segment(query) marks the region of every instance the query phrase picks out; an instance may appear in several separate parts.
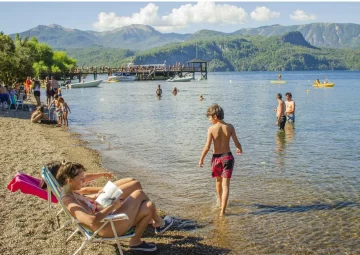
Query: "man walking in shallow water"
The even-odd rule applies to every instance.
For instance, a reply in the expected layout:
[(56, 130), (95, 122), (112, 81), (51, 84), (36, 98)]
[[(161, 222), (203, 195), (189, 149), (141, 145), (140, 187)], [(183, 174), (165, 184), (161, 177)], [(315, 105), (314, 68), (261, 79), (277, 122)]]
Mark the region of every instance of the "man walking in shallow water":
[(220, 216), (224, 216), (228, 201), (229, 193), (230, 178), (231, 178), (234, 165), (234, 158), (230, 149), (230, 138), (232, 138), (236, 147), (236, 153), (240, 155), (242, 152), (242, 147), (236, 135), (234, 127), (229, 123), (224, 122), (224, 111), (217, 103), (208, 108), (207, 112), (207, 116), (213, 125), (208, 130), (207, 141), (205, 145), (198, 165), (203, 168), (203, 161), (210, 148), (212, 142), (214, 143), (213, 148), (213, 155), (211, 163), (212, 169), (212, 178), (216, 177), (216, 190), (221, 207)]

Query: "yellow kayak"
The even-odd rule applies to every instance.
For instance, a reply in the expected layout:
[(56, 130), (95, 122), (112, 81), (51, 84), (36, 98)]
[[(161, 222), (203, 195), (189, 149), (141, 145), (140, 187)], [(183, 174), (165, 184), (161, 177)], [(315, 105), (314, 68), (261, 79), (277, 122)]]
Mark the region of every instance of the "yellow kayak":
[(335, 84), (333, 83), (313, 83), (313, 86), (316, 87), (334, 87)]
[(287, 82), (284, 80), (271, 80), (270, 83), (273, 84), (284, 84)]

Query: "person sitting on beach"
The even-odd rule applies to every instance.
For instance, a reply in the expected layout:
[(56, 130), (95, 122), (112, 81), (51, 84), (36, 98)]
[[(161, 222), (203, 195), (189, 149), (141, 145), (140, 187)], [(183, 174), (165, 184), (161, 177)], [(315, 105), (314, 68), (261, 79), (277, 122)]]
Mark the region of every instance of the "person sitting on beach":
[(156, 94), (159, 98), (162, 94), (162, 90), (160, 85), (159, 83), (157, 90), (156, 89)]
[[(173, 223), (173, 218), (162, 219), (158, 216), (155, 204), (151, 201), (143, 191), (139, 189), (134, 191), (125, 198), (120, 197), (114, 200), (110, 206), (104, 208), (96, 202), (84, 196), (77, 194), (76, 191), (80, 189), (85, 179), (85, 168), (80, 164), (73, 162), (62, 162), (55, 178), (62, 187), (61, 199), (68, 210), (80, 223), (90, 230), (95, 231), (103, 224), (102, 221), (107, 215), (114, 214), (125, 213), (130, 218), (127, 220), (115, 221), (114, 226), (118, 236), (122, 235), (128, 231), (131, 227), (135, 226), (135, 235), (130, 239), (129, 244), (130, 250), (148, 251), (154, 251), (158, 248), (153, 244), (149, 244), (141, 240), (142, 235), (151, 219), (160, 227), (155, 227), (155, 233), (160, 234), (166, 231)], [(114, 237), (114, 233), (111, 224), (108, 224), (98, 232), (98, 236), (107, 237)]]
[(42, 106), (38, 106), (34, 112), (32, 113), (30, 118), (32, 123), (38, 123), (43, 119), (48, 120), (48, 116), (47, 116), (43, 113), (44, 109), (44, 107)]

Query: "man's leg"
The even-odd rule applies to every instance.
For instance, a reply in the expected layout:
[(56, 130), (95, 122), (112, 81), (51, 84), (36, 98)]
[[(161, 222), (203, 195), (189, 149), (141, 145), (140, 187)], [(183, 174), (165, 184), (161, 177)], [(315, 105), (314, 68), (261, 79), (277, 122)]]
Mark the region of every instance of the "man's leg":
[(225, 212), (227, 205), (229, 196), (229, 192), (230, 178), (221, 178), (223, 179), (222, 184), (222, 198), (221, 209), (220, 216), (222, 216), (226, 213)]
[(219, 204), (221, 207), (222, 203), (222, 192), (223, 194), (222, 185), (222, 177), (218, 177), (217, 175), (216, 180), (216, 190), (218, 198)]

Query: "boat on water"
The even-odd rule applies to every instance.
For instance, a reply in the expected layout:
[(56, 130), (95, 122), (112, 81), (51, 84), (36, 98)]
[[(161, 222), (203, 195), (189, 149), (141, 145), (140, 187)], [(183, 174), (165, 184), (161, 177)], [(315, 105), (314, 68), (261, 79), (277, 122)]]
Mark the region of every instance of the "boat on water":
[(111, 77), (114, 81), (117, 78), (118, 81), (132, 81), (136, 80), (136, 75), (132, 75), (131, 73), (123, 73), (119, 72), (121, 73), (113, 73), (113, 76), (108, 77), (110, 78)]
[(316, 87), (334, 87), (335, 84), (333, 83), (315, 83), (317, 82), (313, 83), (313, 86)]
[(284, 80), (271, 80), (270, 83), (273, 84), (286, 84), (286, 81)]
[(95, 81), (83, 82), (71, 84), (69, 84), (70, 88), (83, 88), (94, 87), (98, 87), (103, 80), (93, 80)]
[(109, 76), (108, 79), (109, 84), (110, 83), (115, 82), (119, 82), (120, 80), (121, 79), (117, 76)]
[(165, 81), (170, 82), (189, 82), (194, 78), (191, 76), (192, 77), (188, 76), (180, 77), (177, 75), (175, 75), (175, 76)]

